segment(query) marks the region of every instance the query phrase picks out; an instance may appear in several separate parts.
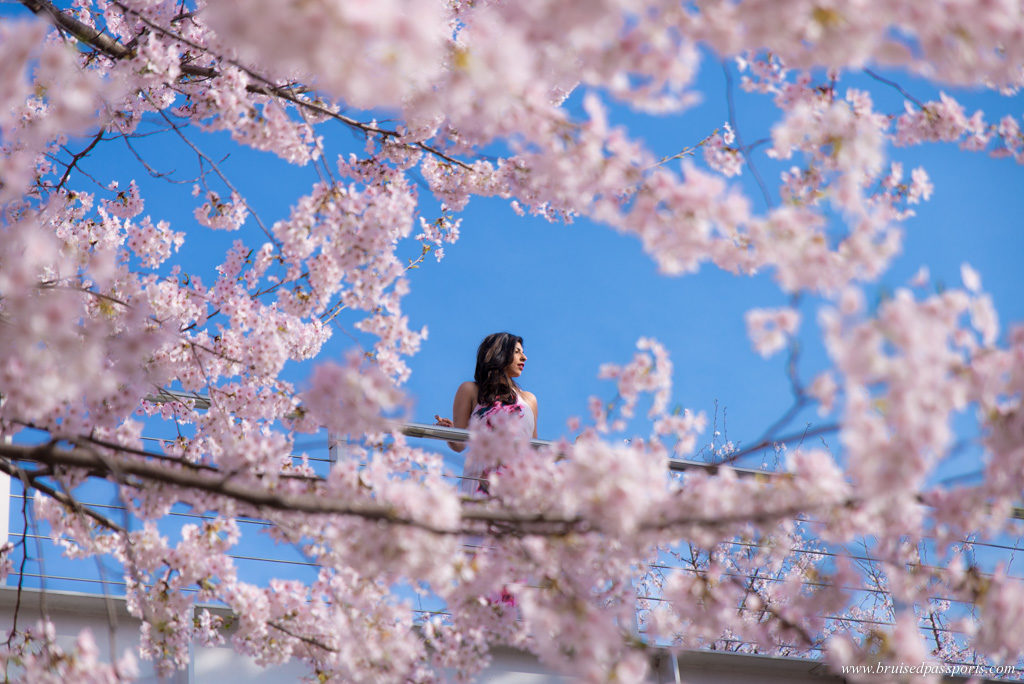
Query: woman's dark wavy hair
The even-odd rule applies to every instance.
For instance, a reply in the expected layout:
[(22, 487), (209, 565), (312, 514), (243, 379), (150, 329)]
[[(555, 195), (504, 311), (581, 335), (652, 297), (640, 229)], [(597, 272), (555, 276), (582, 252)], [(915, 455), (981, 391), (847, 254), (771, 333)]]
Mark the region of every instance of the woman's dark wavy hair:
[(478, 347), (474, 379), (478, 387), (478, 403), (482, 406), (489, 406), (498, 401), (508, 405), (518, 402), (516, 392), (519, 388), (515, 381), (507, 376), (506, 371), (513, 359), (516, 344), (523, 344), (522, 338), (507, 332), (489, 334)]

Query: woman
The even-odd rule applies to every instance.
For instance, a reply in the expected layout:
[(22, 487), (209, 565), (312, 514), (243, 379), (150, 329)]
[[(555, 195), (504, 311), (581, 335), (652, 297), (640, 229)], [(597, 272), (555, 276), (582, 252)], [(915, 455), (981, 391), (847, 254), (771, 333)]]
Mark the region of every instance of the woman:
[[(435, 416), (437, 425), (467, 429), (471, 422), (487, 421), (496, 414), (510, 414), (518, 419), (524, 434), (536, 439), (537, 433), (537, 399), (533, 394), (520, 388), (514, 380), (522, 374), (527, 358), (524, 351), (522, 338), (505, 332), (488, 335), (478, 347), (474, 381), (461, 383), (455, 394), (452, 419)], [(449, 442), (454, 451), (463, 451), (465, 444)]]
[[(474, 381), (461, 383), (455, 394), (452, 419), (435, 416), (438, 425), (464, 429), (477, 424), (491, 425), (491, 417), (506, 414), (523, 436), (537, 438), (537, 399), (533, 394), (520, 388), (514, 379), (522, 374), (527, 359), (521, 337), (505, 332), (488, 335), (478, 347)], [(488, 475), (492, 472), (499, 472), (504, 468), (499, 462), (485, 466), (486, 455), (470, 453), (466, 460), (460, 490), (463, 494), (474, 497), (489, 494)], [(490, 604), (514, 608), (517, 604), (515, 596), (504, 585), (500, 591), (485, 598)], [(469, 536), (464, 541), (472, 556), (480, 551), (483, 538), (479, 536)], [(462, 452), (467, 444), (449, 442), (449, 446), (456, 451)]]

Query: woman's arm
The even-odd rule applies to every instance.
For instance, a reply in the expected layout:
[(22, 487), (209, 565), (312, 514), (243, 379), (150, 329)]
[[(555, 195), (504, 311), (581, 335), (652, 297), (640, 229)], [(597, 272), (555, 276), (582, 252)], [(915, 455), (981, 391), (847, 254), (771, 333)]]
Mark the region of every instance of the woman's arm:
[(539, 421), (538, 406), (537, 397), (532, 393), (521, 389), (521, 394), (524, 400), (530, 407), (533, 411), (534, 417), (535, 418), (534, 422), (533, 439), (537, 439), (538, 433), (537, 425)]
[[(444, 418), (434, 415), (438, 425), (466, 429), (473, 409), (477, 401), (478, 389), (475, 382), (468, 381), (461, 384), (457, 390), (453, 403), (452, 419)], [(456, 452), (462, 452), (465, 448), (465, 443), (449, 442), (449, 446)]]

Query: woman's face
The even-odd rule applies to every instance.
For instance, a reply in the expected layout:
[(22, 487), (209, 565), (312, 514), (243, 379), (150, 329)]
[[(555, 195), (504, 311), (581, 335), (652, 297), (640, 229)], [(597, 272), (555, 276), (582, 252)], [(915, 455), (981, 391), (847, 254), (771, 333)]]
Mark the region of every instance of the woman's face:
[(519, 377), (522, 373), (527, 357), (521, 344), (517, 342), (514, 349), (511, 362), (506, 369), (507, 375), (512, 378)]

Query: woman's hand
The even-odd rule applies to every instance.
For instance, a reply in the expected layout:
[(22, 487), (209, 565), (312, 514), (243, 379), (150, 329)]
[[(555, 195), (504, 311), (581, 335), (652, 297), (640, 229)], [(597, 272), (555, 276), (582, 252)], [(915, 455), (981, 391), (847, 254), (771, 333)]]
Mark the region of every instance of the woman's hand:
[[(452, 428), (456, 427), (452, 419), (448, 418), (443, 418), (436, 414), (435, 415), (436, 425), (444, 427)], [(449, 447), (455, 451), (460, 452), (464, 450), (466, 445), (464, 443), (454, 442), (448, 442)]]

